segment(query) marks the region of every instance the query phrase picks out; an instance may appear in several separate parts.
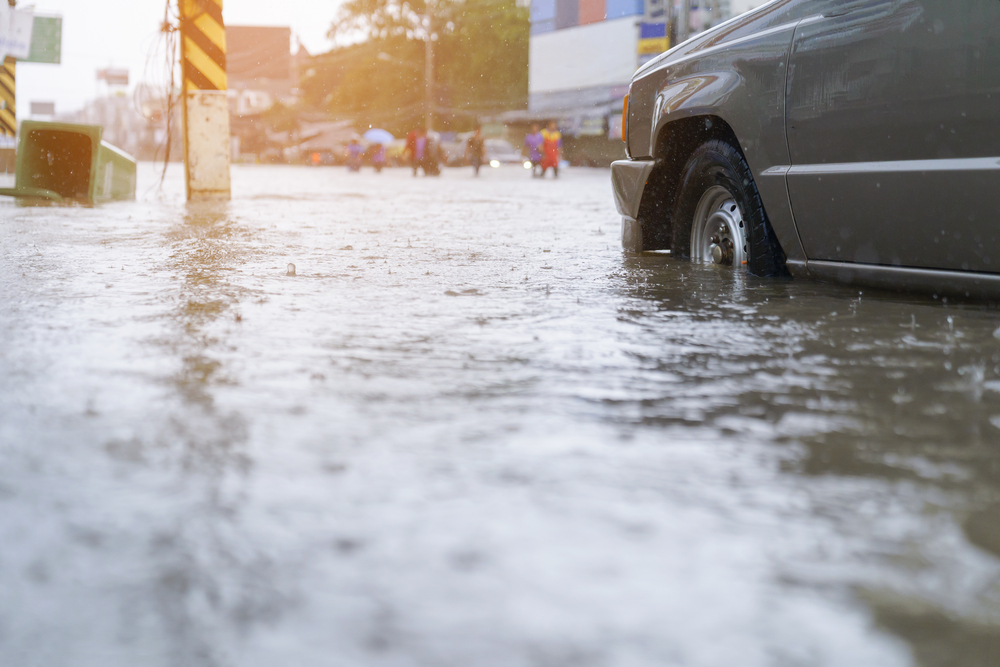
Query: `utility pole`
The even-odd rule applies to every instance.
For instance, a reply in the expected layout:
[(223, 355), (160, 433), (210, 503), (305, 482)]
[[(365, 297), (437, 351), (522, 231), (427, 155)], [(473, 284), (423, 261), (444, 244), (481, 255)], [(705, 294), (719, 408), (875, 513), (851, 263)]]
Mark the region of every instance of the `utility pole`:
[(723, 18), (723, 13), (722, 0), (713, 0), (711, 3), (711, 25), (714, 26), (720, 23)]
[(184, 129), (184, 153), (187, 200), (230, 199), (230, 138), (226, 64), (226, 36), (222, 13), (222, 0), (178, 0), (179, 6), (182, 62), (182, 106)]
[(690, 35), (690, 20), (691, 0), (682, 0), (680, 15), (678, 18), (678, 26), (677, 30), (678, 36), (678, 43), (682, 43), (688, 39)]
[(425, 51), (425, 118), (426, 130), (429, 132), (433, 131), (434, 103), (434, 52), (433, 39), (434, 11), (432, 3), (427, 3)]
[[(16, 136), (17, 129), (16, 110), (16, 60), (9, 56), (4, 58), (0, 72), (0, 135), (12, 138)], [(8, 0), (9, 7), (12, 9), (16, 7), (17, 0)]]

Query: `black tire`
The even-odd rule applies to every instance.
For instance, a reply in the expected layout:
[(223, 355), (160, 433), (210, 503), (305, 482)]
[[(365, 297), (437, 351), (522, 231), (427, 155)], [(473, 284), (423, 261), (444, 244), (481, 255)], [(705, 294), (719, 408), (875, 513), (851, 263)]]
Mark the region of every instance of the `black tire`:
[(789, 276), (785, 261), (785, 256), (770, 225), (750, 169), (740, 150), (724, 140), (711, 140), (701, 145), (694, 151), (681, 173), (672, 218), (671, 254), (676, 257), (691, 257), (692, 224), (703, 196), (711, 189), (720, 187), (726, 190), (739, 207), (746, 234), (746, 272), (757, 277)]

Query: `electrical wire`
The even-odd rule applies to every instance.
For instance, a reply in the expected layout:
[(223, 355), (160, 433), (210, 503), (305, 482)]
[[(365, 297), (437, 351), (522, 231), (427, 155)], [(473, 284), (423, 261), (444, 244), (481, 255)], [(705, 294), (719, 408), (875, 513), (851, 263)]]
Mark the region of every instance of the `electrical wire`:
[[(154, 162), (158, 162), (162, 149), (163, 155), (163, 168), (157, 183), (150, 188), (161, 192), (170, 160), (173, 141), (173, 128), (180, 97), (177, 86), (179, 61), (178, 57), (179, 13), (174, 7), (174, 0), (165, 0), (163, 20), (156, 38), (147, 55), (142, 85), (136, 87), (133, 99), (137, 112), (149, 121), (154, 120), (155, 112), (147, 115), (146, 107), (150, 102), (159, 103), (159, 113), (165, 120), (166, 127), (164, 141), (157, 143), (154, 153)], [(143, 94), (147, 99), (141, 99)]]

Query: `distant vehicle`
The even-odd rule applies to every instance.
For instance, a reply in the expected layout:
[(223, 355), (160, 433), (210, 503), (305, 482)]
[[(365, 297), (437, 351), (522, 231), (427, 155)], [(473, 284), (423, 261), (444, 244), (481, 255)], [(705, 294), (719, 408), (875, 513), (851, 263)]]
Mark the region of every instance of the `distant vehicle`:
[(387, 162), (388, 165), (394, 167), (406, 166), (405, 147), (405, 139), (396, 139), (386, 146)]
[(498, 167), (504, 164), (524, 164), (524, 158), (519, 151), (514, 148), (510, 142), (502, 139), (486, 139), (485, 142), (486, 163), (493, 167)]
[[(514, 148), (510, 142), (502, 139), (485, 139), (484, 145), (486, 156), (485, 163), (498, 168), (501, 164), (522, 164), (524, 159), (520, 152)], [(441, 146), (444, 161), (447, 166), (452, 167), (466, 166), (470, 163), (466, 158), (467, 140), (472, 136), (473, 132), (466, 132), (455, 135), (454, 139), (450, 141), (442, 141)]]
[(467, 139), (472, 135), (472, 131), (458, 134), (452, 133), (442, 133), (442, 137), (440, 145), (442, 154), (442, 159), (446, 166), (451, 167), (465, 166), (467, 162), (465, 158), (465, 148)]
[(1000, 206), (1000, 2), (978, 0), (775, 0), (678, 45), (636, 71), (622, 117), (628, 158), (611, 166), (616, 203), (623, 220), (622, 243), (629, 252), (669, 248), (673, 255), (725, 266), (760, 276), (786, 275), (925, 291), (1000, 295)]

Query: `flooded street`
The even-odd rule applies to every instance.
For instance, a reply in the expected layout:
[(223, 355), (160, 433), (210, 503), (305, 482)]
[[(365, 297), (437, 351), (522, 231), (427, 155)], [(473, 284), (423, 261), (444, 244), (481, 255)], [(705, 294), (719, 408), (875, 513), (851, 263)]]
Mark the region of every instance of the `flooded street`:
[(994, 309), (796, 281), (738, 280), (722, 269), (677, 262), (662, 254), (623, 256), (607, 170), (570, 169), (557, 181), (531, 179), (523, 169), (449, 170), (439, 179), (412, 178), (407, 170), (354, 174), (332, 168), (234, 166), (232, 203), (185, 205), (182, 168), (173, 165), (159, 191), (153, 165), (140, 165), (139, 201), (91, 207), (0, 206), (0, 666), (200, 666), (294, 665), (520, 667), (997, 665), (1000, 653), (1000, 314)]

